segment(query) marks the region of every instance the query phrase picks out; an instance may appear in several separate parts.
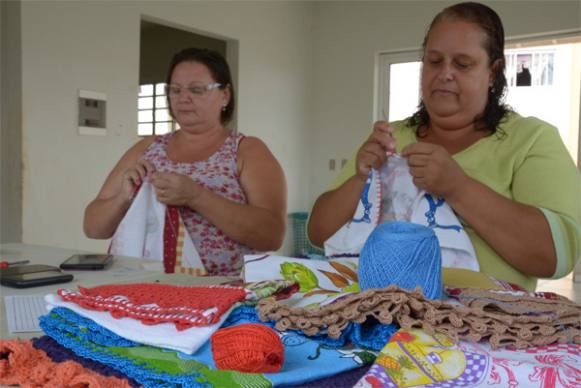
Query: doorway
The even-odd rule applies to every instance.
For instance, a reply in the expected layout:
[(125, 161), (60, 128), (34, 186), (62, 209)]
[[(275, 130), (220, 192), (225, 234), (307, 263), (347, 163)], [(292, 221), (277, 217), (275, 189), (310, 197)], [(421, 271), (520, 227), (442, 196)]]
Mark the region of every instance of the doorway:
[(170, 116), (165, 93), (165, 80), (169, 64), (174, 54), (188, 47), (206, 48), (218, 52), (226, 58), (229, 44), (226, 40), (180, 29), (160, 24), (152, 21), (142, 20), (140, 28), (141, 35), (140, 40), (140, 57), (138, 107), (138, 127), (137, 132), (138, 136), (161, 135), (177, 129), (177, 125)]

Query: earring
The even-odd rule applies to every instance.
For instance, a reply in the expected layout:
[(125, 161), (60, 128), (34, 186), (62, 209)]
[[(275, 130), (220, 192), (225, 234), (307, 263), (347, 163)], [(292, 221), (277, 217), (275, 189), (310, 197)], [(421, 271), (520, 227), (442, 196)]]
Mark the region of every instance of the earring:
[(221, 112), (225, 112), (227, 108), (227, 104), (225, 104), (223, 105), (221, 110), (223, 111)]

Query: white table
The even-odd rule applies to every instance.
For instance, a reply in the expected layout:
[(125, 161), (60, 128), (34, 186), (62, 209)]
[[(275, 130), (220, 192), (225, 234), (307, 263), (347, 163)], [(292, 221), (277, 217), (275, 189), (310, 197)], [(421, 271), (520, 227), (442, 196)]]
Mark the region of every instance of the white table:
[[(70, 282), (38, 287), (20, 289), (0, 286), (0, 339), (12, 339), (17, 338), (26, 339), (41, 336), (43, 332), (19, 333), (12, 333), (8, 331), (4, 297), (15, 295), (44, 295), (55, 292), (59, 288), (77, 289), (78, 285), (89, 287), (106, 284), (121, 283), (156, 282), (165, 284), (188, 285), (202, 285), (219, 284), (231, 281), (236, 279), (229, 277), (193, 277), (189, 275), (177, 274), (164, 274), (162, 262), (122, 256), (115, 256), (113, 263), (107, 270), (95, 271), (65, 271), (74, 275), (74, 279)], [(73, 254), (82, 253), (90, 253), (83, 251), (25, 244), (9, 243), (0, 245), (0, 261), (11, 261), (30, 260), (30, 264), (44, 264), (57, 266)]]

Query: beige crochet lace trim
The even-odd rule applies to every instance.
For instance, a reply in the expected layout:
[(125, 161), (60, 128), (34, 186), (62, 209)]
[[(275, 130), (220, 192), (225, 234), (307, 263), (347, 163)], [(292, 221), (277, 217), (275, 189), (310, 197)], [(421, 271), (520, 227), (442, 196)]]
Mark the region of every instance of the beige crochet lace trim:
[(483, 340), (488, 341), (493, 349), (511, 344), (520, 349), (557, 343), (581, 343), (581, 306), (561, 296), (551, 300), (520, 295), (516, 296), (508, 292), (477, 289), (463, 289), (459, 298), (462, 305), (427, 299), (423, 296), (419, 288), (413, 291), (407, 291), (393, 285), (382, 289), (372, 289), (348, 295), (324, 307), (309, 309), (289, 306), (269, 298), (261, 300), (256, 307), (260, 319), (264, 321), (276, 321), (276, 328), (281, 331), (289, 329), (302, 331), (306, 336), (314, 335), (320, 332), (325, 332), (332, 338), (337, 338), (350, 322), (362, 323), (369, 317), (374, 317), (382, 324), (396, 323), (403, 328), (421, 328), (429, 334), (440, 332), (455, 340), (461, 339), (477, 342)]

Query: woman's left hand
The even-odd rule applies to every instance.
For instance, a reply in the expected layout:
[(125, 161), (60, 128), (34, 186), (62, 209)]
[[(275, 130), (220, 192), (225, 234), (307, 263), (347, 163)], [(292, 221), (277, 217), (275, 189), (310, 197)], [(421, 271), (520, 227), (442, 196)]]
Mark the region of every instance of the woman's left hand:
[(468, 177), (463, 170), (451, 156), (446, 149), (441, 146), (429, 143), (417, 142), (404, 147), (401, 153), (407, 160), (413, 180), (414, 184), (420, 189), (447, 199), (453, 196), (458, 189), (462, 187), (462, 183)]
[(156, 191), (157, 199), (162, 203), (173, 206), (190, 206), (200, 194), (203, 188), (188, 176), (181, 174), (170, 172), (156, 172), (151, 175), (150, 180)]

